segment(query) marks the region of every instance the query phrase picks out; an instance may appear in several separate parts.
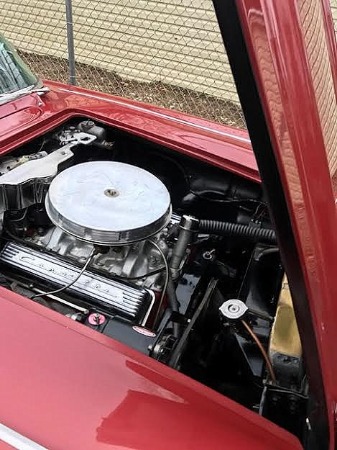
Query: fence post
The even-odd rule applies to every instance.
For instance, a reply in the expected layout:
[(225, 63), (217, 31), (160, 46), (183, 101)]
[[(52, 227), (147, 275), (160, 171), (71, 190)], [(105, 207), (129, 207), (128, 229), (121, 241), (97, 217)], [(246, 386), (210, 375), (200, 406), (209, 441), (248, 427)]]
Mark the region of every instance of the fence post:
[(67, 34), (68, 58), (69, 80), (69, 84), (76, 85), (76, 74), (75, 61), (74, 40), (73, 23), (72, 4), (72, 0), (65, 0), (66, 12)]

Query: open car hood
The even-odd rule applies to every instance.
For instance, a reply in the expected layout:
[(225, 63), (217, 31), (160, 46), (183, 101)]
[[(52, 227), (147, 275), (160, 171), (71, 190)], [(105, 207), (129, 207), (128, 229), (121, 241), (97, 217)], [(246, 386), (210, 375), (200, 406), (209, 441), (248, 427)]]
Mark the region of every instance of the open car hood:
[[(309, 376), (314, 387), (316, 399), (315, 414), (322, 417), (322, 430), (325, 418), (330, 423), (330, 438), (333, 434), (335, 402), (337, 398), (337, 354), (335, 349), (337, 308), (336, 304), (337, 292), (336, 272), (337, 250), (335, 194), (333, 190), (337, 167), (336, 44), (328, 0), (242, 0), (222, 2), (216, 0), (214, 3), (243, 108), (254, 151), (257, 159), (262, 181), (266, 189), (291, 290), (300, 330)], [(319, 449), (327, 448), (328, 443), (322, 439)]]

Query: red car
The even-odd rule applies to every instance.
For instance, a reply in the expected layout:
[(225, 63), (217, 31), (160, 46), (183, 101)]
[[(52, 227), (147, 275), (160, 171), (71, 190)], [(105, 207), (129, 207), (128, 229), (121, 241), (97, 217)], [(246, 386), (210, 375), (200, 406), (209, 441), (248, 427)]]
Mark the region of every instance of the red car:
[(337, 166), (336, 43), (328, 0), (213, 0), (249, 132), (245, 132), (164, 109), (52, 82), (41, 84), (2, 37), (0, 49), (0, 179), (1, 235), (0, 258), (0, 448), (85, 450), (108, 449), (215, 449), (256, 450), (335, 449), (337, 382), (337, 241), (334, 185)]

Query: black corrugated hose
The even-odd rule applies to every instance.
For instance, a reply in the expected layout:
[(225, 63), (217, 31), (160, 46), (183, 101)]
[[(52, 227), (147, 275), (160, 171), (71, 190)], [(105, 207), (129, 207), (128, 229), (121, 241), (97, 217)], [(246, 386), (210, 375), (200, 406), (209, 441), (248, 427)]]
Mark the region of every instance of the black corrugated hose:
[(261, 241), (272, 244), (277, 244), (275, 232), (272, 229), (260, 228), (252, 226), (220, 221), (208, 220), (200, 220), (199, 225), (199, 232), (224, 236), (239, 236), (257, 241)]

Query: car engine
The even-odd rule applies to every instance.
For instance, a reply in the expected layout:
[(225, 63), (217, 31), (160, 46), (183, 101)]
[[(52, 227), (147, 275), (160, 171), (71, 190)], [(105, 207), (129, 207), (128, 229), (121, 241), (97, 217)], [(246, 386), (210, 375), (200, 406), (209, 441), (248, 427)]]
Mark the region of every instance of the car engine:
[(267, 417), (298, 435), (302, 434), (307, 395), (301, 345), (290, 294), (261, 186), (211, 165), (85, 119), (78, 118), (1, 158), (0, 163), (0, 209), (1, 223), (0, 284), (69, 318), (134, 348), (194, 378)]

